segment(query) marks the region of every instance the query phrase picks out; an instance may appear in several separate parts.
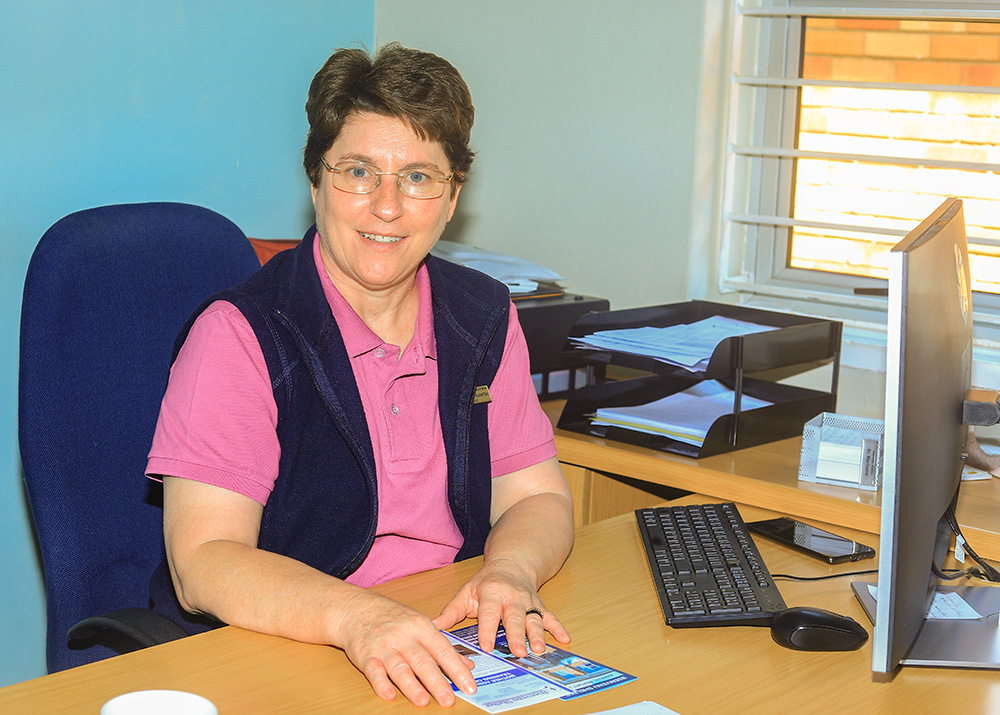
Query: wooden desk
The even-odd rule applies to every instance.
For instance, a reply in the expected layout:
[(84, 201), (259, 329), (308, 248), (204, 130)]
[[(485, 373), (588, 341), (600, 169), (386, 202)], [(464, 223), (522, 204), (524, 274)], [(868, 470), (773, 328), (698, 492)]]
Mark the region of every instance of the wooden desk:
[[(1000, 701), (1000, 682), (995, 672), (908, 668), (901, 671), (891, 683), (875, 683), (871, 677), (871, 643), (856, 652), (814, 653), (790, 651), (775, 644), (764, 627), (674, 629), (664, 626), (631, 514), (581, 528), (572, 555), (561, 573), (541, 590), (547, 606), (560, 615), (574, 637), (570, 650), (638, 677), (633, 683), (570, 702), (553, 701), (519, 711), (535, 715), (588, 713), (652, 699), (684, 715), (732, 713), (844, 713), (953, 712), (960, 697), (962, 712), (993, 712)], [(389, 705), (379, 701), (339, 649), (308, 645), (230, 627), (0, 689), (0, 712), (21, 715), (71, 713), (97, 714), (102, 703), (120, 693), (138, 689), (165, 688), (198, 692), (215, 702), (222, 715), (418, 712), (400, 697)], [(478, 558), (383, 585), (377, 589), (433, 616), (479, 564)], [(787, 605), (815, 605), (843, 613), (870, 627), (845, 578), (822, 582), (779, 582)], [(811, 575), (852, 571), (859, 565), (830, 566), (761, 539), (758, 545), (772, 572)], [(764, 518), (772, 513), (741, 506), (745, 519)], [(457, 714), (483, 712), (461, 700), (452, 711)], [(696, 495), (684, 501), (708, 501)], [(442, 711), (433, 704), (426, 711)]]
[[(789, 439), (700, 459), (696, 459), (556, 429), (556, 444), (559, 460), (563, 465), (577, 501), (578, 524), (589, 523), (653, 503), (649, 494), (644, 492), (642, 484), (661, 485), (769, 509), (806, 520), (815, 520), (875, 534), (880, 532), (880, 492), (798, 481), (801, 438)], [(958, 508), (958, 518), (968, 541), (984, 558), (1000, 560), (1000, 479), (963, 483)], [(564, 401), (542, 403), (554, 426), (558, 421)], [(594, 472), (618, 475), (640, 482), (638, 486), (624, 484)]]

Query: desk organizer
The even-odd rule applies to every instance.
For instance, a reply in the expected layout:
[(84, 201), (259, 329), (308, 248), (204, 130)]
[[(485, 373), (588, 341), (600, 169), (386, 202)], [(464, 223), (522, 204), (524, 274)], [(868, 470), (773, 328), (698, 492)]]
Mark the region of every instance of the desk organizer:
[[(698, 458), (801, 435), (805, 422), (823, 412), (835, 412), (842, 323), (706, 301), (692, 301), (684, 303), (583, 315), (570, 331), (569, 340), (598, 331), (648, 326), (662, 327), (695, 322), (717, 315), (776, 328), (765, 332), (727, 338), (718, 343), (705, 370), (695, 373), (646, 356), (592, 348), (577, 348), (568, 341), (564, 352), (602, 368), (614, 365), (644, 374), (628, 379), (612, 381), (580, 388), (569, 397), (560, 418), (558, 428)], [(642, 405), (687, 389), (700, 381), (715, 379), (735, 392), (733, 411), (718, 418), (711, 426), (701, 447), (658, 435), (653, 435), (613, 426), (592, 425), (590, 418), (598, 408)], [(788, 368), (801, 370), (832, 362), (831, 386), (826, 392), (755, 378), (752, 374)], [(744, 394), (774, 403), (757, 409), (740, 410)]]
[(884, 443), (884, 423), (882, 419), (859, 417), (823, 412), (807, 422), (804, 427), (798, 475), (799, 480), (843, 486), (851, 486), (872, 491), (877, 491), (881, 484)]

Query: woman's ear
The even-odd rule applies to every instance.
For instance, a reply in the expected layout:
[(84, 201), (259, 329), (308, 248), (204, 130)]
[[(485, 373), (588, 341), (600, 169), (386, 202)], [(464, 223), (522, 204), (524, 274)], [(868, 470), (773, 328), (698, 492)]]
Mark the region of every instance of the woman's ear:
[(461, 182), (455, 182), (453, 186), (453, 192), (449, 200), (450, 202), (450, 206), (447, 218), (447, 221), (450, 221), (456, 209), (458, 196), (463, 185)]

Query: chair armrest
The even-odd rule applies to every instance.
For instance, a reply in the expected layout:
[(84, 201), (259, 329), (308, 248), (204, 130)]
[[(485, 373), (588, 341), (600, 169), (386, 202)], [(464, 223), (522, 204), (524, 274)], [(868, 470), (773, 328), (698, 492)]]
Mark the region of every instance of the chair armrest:
[(159, 613), (148, 609), (134, 608), (127, 608), (109, 612), (82, 620), (69, 629), (68, 635), (71, 640), (90, 638), (103, 629), (110, 629), (128, 636), (144, 647), (161, 644), (187, 636), (189, 634), (173, 621)]

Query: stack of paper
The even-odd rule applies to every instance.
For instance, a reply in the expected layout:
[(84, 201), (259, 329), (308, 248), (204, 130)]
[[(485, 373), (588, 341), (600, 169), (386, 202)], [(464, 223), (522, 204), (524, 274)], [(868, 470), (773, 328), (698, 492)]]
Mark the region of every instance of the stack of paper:
[(721, 316), (712, 317), (689, 324), (680, 324), (662, 328), (650, 327), (599, 331), (573, 340), (578, 346), (602, 349), (646, 356), (693, 371), (704, 371), (716, 346), (725, 338), (777, 329), (771, 326), (764, 326)]
[(507, 285), (511, 295), (531, 293), (539, 289), (539, 283), (554, 284), (562, 280), (562, 276), (545, 266), (521, 259), (454, 242), (441, 240), (437, 242), (430, 252), (436, 256), (480, 271)]
[[(690, 388), (644, 405), (612, 408), (598, 408), (591, 424), (613, 426), (650, 434), (665, 436), (675, 440), (701, 447), (712, 424), (723, 415), (732, 413), (735, 402), (735, 392), (713, 379), (698, 383)], [(767, 406), (772, 403), (745, 395), (741, 398), (741, 412)]]

